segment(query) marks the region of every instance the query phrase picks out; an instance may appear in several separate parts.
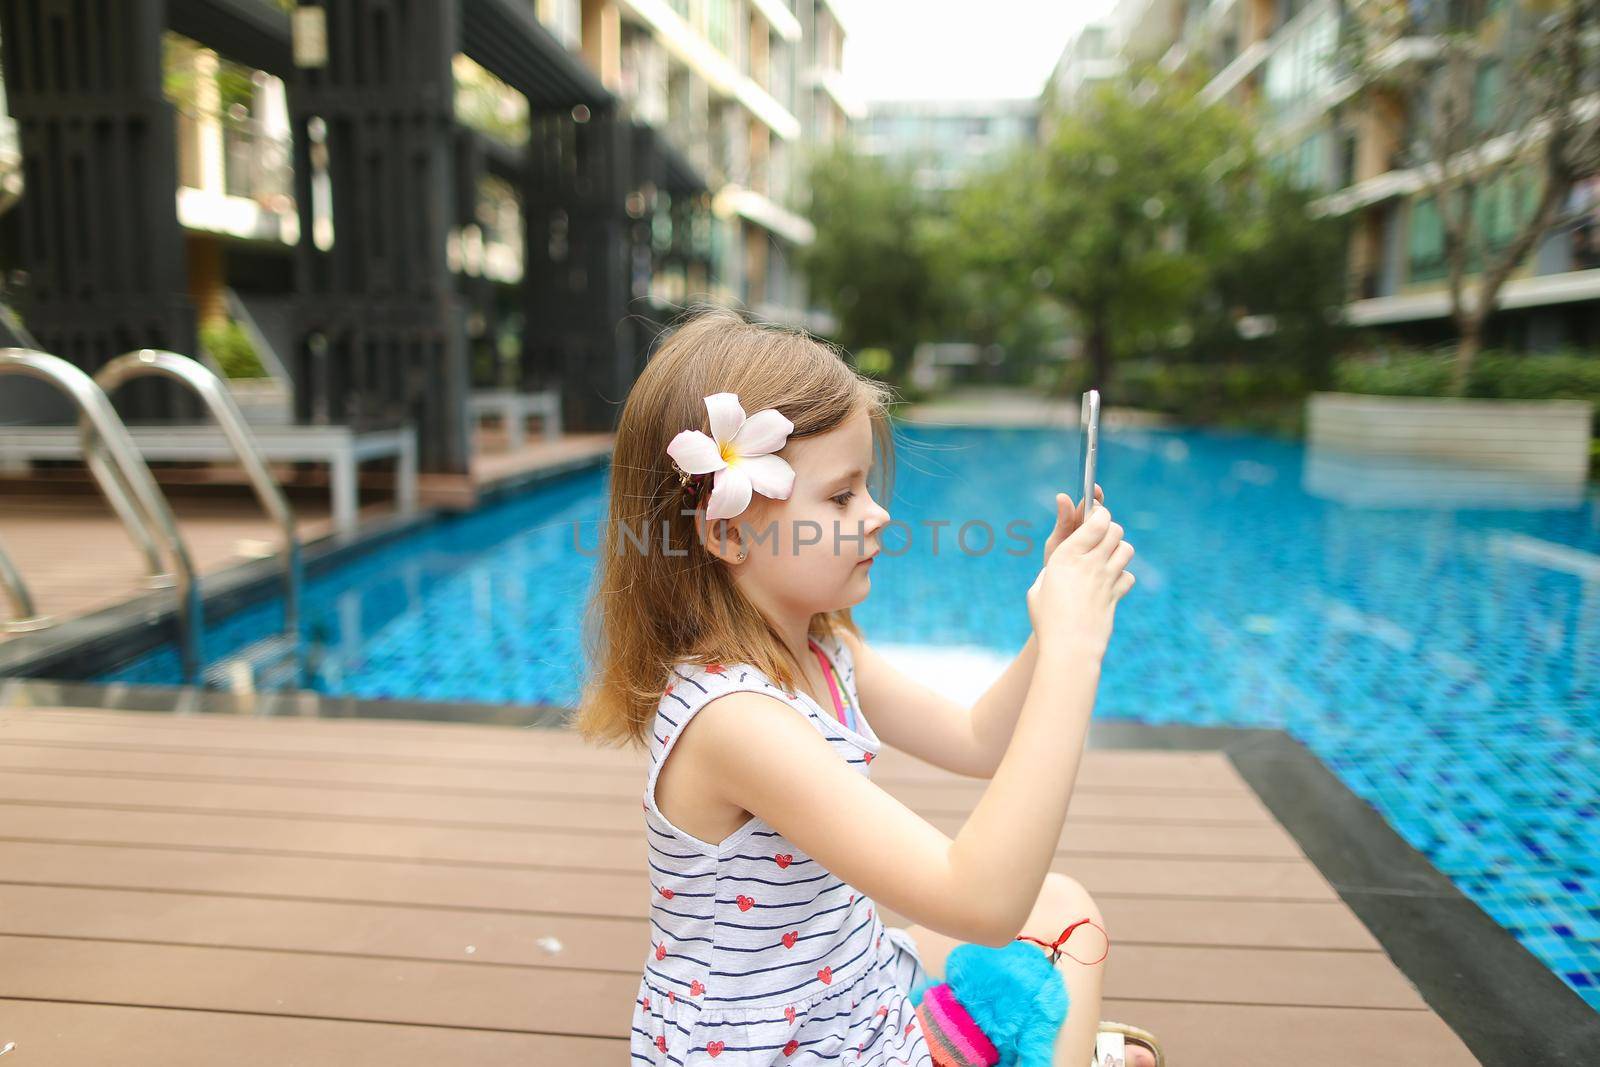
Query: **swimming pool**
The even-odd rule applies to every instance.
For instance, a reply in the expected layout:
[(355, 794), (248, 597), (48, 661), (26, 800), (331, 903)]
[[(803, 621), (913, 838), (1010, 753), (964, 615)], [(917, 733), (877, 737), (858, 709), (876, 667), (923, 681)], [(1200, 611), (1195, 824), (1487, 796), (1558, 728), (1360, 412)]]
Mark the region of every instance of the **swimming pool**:
[[(1095, 714), (1155, 723), (1283, 727), (1305, 744), (1402, 835), (1595, 1008), (1600, 1006), (1600, 498), (1528, 510), (1401, 504), (1351, 506), (1308, 490), (1307, 453), (1298, 445), (1240, 433), (1125, 430), (1105, 435), (1100, 484), (1138, 552), (1132, 566), (1140, 582), (1119, 607)], [(591, 572), (593, 546), (603, 507), (604, 471), (567, 476), (473, 514), (436, 523), (314, 579), (305, 591), (304, 627), (320, 639), (317, 690), (365, 698), (571, 703), (579, 675), (578, 613)], [(891, 512), (904, 523), (874, 570), (874, 592), (856, 615), (874, 643), (979, 648), (1004, 656), (1019, 648), (1029, 633), (1023, 595), (1037, 568), (1041, 549), (1009, 556), (1006, 522), (1027, 518), (1041, 547), (1054, 490), (1066, 487), (1076, 447), (1064, 433), (1043, 430), (900, 428), (903, 448)], [(212, 626), (206, 652), (215, 657), (280, 624), (281, 608), (269, 604)], [(170, 683), (179, 677), (174, 651), (160, 650), (101, 680)], [(985, 553), (982, 528), (969, 527), (966, 552), (955, 542), (959, 526), (974, 519), (989, 523), (997, 543)]]

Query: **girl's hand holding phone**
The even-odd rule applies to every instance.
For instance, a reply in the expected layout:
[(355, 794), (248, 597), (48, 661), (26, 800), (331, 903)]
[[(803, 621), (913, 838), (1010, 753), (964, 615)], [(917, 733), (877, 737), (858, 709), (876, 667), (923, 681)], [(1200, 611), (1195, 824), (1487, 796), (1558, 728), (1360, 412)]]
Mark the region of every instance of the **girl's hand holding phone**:
[(1136, 581), (1126, 568), (1135, 551), (1123, 538), (1123, 527), (1112, 520), (1109, 510), (1101, 505), (1054, 547), (1027, 595), (1028, 610), (1042, 651), (1054, 655), (1102, 657), (1109, 642), (1116, 605)]
[[(1082, 524), (1084, 514), (1083, 504), (1075, 504), (1067, 493), (1056, 493), (1056, 502), (1058, 511), (1055, 526), (1048, 538), (1044, 550), (1044, 560), (1047, 564), (1056, 546)], [(1094, 488), (1094, 498), (1103, 507), (1105, 494), (1097, 482)]]

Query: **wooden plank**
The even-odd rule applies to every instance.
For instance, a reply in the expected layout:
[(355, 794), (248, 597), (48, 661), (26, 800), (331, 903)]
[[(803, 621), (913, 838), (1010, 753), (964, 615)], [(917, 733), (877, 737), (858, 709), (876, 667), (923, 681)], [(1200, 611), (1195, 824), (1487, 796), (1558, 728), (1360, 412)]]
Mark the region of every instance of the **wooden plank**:
[(1382, 953), (1241, 949), (1189, 946), (1138, 945), (1115, 943), (1106, 962), (1105, 996), (1200, 1003), (1291, 1004), (1326, 1006), (1426, 1009), (1426, 1004), (1411, 984)]
[[(633, 892), (583, 904), (593, 911), (609, 905), (615, 912), (608, 916), (563, 914), (539, 900), (540, 912), (509, 912), (195, 893), (0, 884), (0, 933), (424, 958), (569, 966), (635, 969), (649, 943), (643, 898)], [(1215, 947), (1292, 948), (1378, 952), (1379, 945), (1342, 905), (1106, 897), (1098, 903), (1115, 944), (1208, 945)], [(575, 876), (565, 902), (571, 906), (582, 890), (583, 876)], [(886, 908), (881, 910), (889, 925), (908, 925), (907, 919)], [(560, 948), (538, 942), (554, 937)]]
[(290, 1064), (337, 1064), (341, 1067), (436, 1067), (440, 1064), (471, 1064), (475, 1067), (517, 1067), (529, 1064), (560, 1064), (564, 1067), (611, 1067), (628, 1059), (627, 1043), (619, 1038), (574, 1037), (264, 1015), (127, 1006), (0, 999), (0, 1046), (13, 1041), (19, 1064), (37, 1063), (58, 1067), (159, 1064), (163, 1067), (217, 1067), (219, 1051), (225, 1048), (228, 1067), (283, 1067)]
[[(36, 840), (137, 843), (202, 847), (267, 849), (331, 855), (418, 859), (435, 862), (515, 864), (642, 869), (646, 856), (642, 811), (594, 801), (556, 801), (530, 811), (522, 823), (506, 821), (491, 824), (434, 819), (409, 821), (374, 814), (364, 818), (317, 811), (313, 804), (288, 815), (262, 809), (213, 809), (205, 803), (170, 809), (111, 806), (106, 802), (124, 788), (146, 784), (119, 782), (97, 792), (91, 804), (84, 806), (0, 801), (0, 825), (10, 837)], [(1302, 855), (1287, 833), (1277, 826), (1176, 826), (1133, 822), (1093, 823), (1067, 822), (1057, 856), (1134, 855), (1294, 861)], [(936, 814), (927, 821), (952, 837), (960, 831), (965, 816)], [(304, 799), (345, 800), (348, 794), (317, 794)]]
[[(572, 871), (523, 865), (485, 866), (211, 849), (17, 841), (0, 838), (0, 869), (11, 882), (238, 893), (305, 899), (353, 900), (530, 911), (558, 908), (577, 914), (635, 913), (651, 892), (641, 865), (616, 868), (582, 865), (582, 886), (574, 886)], [(1327, 882), (1305, 861), (1173, 861), (1163, 858), (1058, 858), (1052, 867), (1079, 879), (1093, 894), (1201, 899), (1327, 902), (1339, 899)]]
[[(553, 968), (466, 960), (455, 962), (0, 935), (0, 954), (9, 964), (0, 975), (0, 996), (136, 1004), (581, 1035), (620, 1035), (640, 979), (636, 971), (561, 968), (558, 981)], [(1106, 968), (1105, 995), (1198, 1003), (1294, 1004), (1426, 1009), (1415, 991), (1381, 954), (1116, 945)]]
[[(0, 717), (6, 744), (22, 743), (67, 745), (98, 750), (266, 756), (403, 765), (452, 765), (465, 768), (537, 771), (563, 767), (638, 772), (646, 766), (641, 756), (582, 747), (515, 741), (491, 742), (435, 743), (425, 747), (404, 739), (377, 740), (364, 746), (358, 739), (278, 738), (271, 736), (232, 738), (198, 730), (190, 735), (178, 730), (156, 740), (134, 728), (96, 730), (64, 724), (7, 722)], [(1140, 786), (1157, 780), (1164, 790), (1214, 790), (1236, 795), (1241, 786), (1225, 757), (1215, 753), (1154, 753), (1150, 763), (1129, 760), (1130, 753), (1114, 750), (1093, 750), (1086, 755), (1078, 777), (1083, 784)], [(904, 781), (967, 783), (982, 781), (951, 774), (888, 749), (874, 764), (873, 779), (886, 783)]]
[[(0, 793), (0, 826), (10, 826), (13, 837), (104, 840), (105, 833), (95, 828), (93, 810), (159, 815), (314, 820), (323, 824), (368, 824), (391, 834), (382, 854), (406, 851), (401, 830), (453, 827), (503, 843), (505, 834), (525, 834), (639, 836), (644, 823), (637, 799), (542, 800), (536, 805), (524, 802), (525, 814), (520, 820), (506, 810), (516, 802), (498, 799), (474, 806), (459, 798), (451, 798), (449, 810), (441, 811), (438, 798), (396, 798), (394, 812), (385, 811), (386, 795), (273, 791), (264, 797), (228, 787), (214, 802), (205, 795), (173, 795), (172, 783), (160, 783), (162, 789), (145, 789), (151, 783), (114, 781), (79, 799), (55, 795), (59, 790), (26, 788), (27, 776), (20, 776), (26, 785)], [(1296, 843), (1281, 827), (1270, 823), (1244, 824), (1146, 820), (1115, 814), (1105, 816), (1073, 815), (1066, 824), (1059, 851), (1062, 856), (1146, 853), (1151, 855), (1291, 859), (1301, 856)], [(928, 822), (954, 839), (969, 815), (961, 810), (919, 811)], [(163, 834), (156, 841), (202, 846), (217, 840), (198, 823), (200, 836), (186, 841)], [(46, 829), (55, 826), (70, 827), (59, 833)], [(464, 847), (477, 838), (463, 837)]]
[[(532, 780), (525, 774), (417, 768), (375, 773), (369, 765), (261, 760), (250, 757), (173, 755), (168, 753), (108, 752), (59, 747), (0, 744), (0, 774), (73, 777), (88, 776), (107, 781), (157, 781), (174, 785), (213, 783), (276, 787), (281, 790), (343, 789), (386, 800), (398, 814), (410, 799), (436, 813), (444, 802), (452, 812), (477, 812), (483, 804), (514, 802), (520, 811), (553, 798), (604, 800), (636, 810), (643, 791), (643, 772), (605, 776), (568, 769), (545, 771)], [(1181, 804), (1173, 804), (1174, 793), (1131, 786), (1125, 788), (1081, 787), (1075, 790), (1069, 817), (1134, 820), (1175, 824), (1259, 825), (1274, 822), (1263, 804), (1251, 794), (1187, 794)], [(979, 781), (965, 787), (923, 782), (888, 783), (889, 792), (923, 813), (970, 814), (987, 783)]]
[(639, 975), (566, 969), (558, 973), (542, 968), (411, 961), (225, 949), (0, 936), (0, 955), (8, 964), (0, 973), (0, 998), (6, 997), (226, 1011), (244, 1011), (283, 1016), (477, 1028), (575, 1036), (621, 1036), (625, 1031)]
[(1431, 1011), (1362, 1009), (1292, 1006), (1163, 1003), (1145, 999), (1109, 998), (1102, 1002), (1103, 1018), (1133, 1023), (1158, 1034), (1170, 1063), (1183, 1067), (1347, 1067), (1370, 1064), (1417, 1064), (1432, 1067), (1475, 1067), (1479, 1062), (1449, 1027)]
[[(121, 748), (105, 749), (58, 743), (27, 743), (8, 739), (0, 729), (0, 766), (5, 769), (166, 776), (182, 780), (212, 779), (320, 787), (366, 787), (411, 792), (424, 791), (535, 796), (547, 793), (569, 796), (641, 796), (646, 775), (643, 767), (575, 768), (562, 761), (530, 770), (410, 763), (345, 761), (316, 758), (299, 759), (247, 752), (220, 754)], [(1168, 788), (1158, 774), (1096, 781), (1092, 770), (1087, 782), (1082, 774), (1074, 791), (1073, 812), (1091, 797), (1135, 806), (1128, 814), (1154, 810), (1170, 818), (1175, 811), (1220, 820), (1264, 821), (1272, 818), (1257, 797), (1243, 787), (1200, 791)], [(875, 773), (872, 779), (906, 798), (975, 804), (989, 782), (951, 775), (943, 779), (900, 779)], [(1085, 759), (1090, 768), (1099, 767), (1091, 752)], [(1186, 798), (1181, 806), (1169, 803), (1174, 796)]]

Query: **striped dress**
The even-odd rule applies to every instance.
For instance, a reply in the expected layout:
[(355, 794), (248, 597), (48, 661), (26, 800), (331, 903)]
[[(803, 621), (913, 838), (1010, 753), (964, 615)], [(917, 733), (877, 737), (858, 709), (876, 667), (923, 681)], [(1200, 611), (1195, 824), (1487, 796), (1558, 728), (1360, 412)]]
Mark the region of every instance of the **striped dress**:
[(719, 843), (703, 842), (673, 825), (655, 805), (655, 784), (664, 760), (689, 719), (713, 697), (737, 691), (765, 692), (786, 702), (818, 729), (841, 758), (865, 776), (882, 744), (858, 712), (849, 647), (836, 638), (818, 638), (857, 725), (847, 726), (803, 693), (787, 693), (754, 668), (740, 665), (680, 665), (658, 708), (652, 731), (644, 806), (650, 880), (650, 943), (633, 1011), (631, 1049), (634, 1064), (675, 1065), (859, 1064), (928, 1066), (933, 1061), (908, 995), (914, 983), (927, 979), (910, 936), (902, 928), (885, 926), (872, 900), (830, 873), (756, 816)]

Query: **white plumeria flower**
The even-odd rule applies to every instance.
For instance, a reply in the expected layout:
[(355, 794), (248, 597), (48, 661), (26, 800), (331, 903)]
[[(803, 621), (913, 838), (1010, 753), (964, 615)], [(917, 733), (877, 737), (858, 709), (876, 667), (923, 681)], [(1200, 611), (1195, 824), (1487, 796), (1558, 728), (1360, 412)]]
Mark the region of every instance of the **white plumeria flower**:
[(706, 513), (708, 519), (732, 518), (742, 513), (749, 505), (753, 491), (773, 499), (787, 499), (793, 490), (794, 471), (786, 461), (774, 453), (783, 447), (794, 425), (774, 407), (747, 417), (735, 393), (721, 392), (704, 397), (712, 432), (710, 436), (698, 430), (682, 430), (667, 447), (668, 454), (682, 471), (693, 476), (714, 472), (713, 487)]

